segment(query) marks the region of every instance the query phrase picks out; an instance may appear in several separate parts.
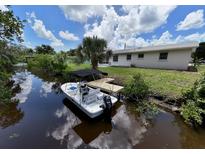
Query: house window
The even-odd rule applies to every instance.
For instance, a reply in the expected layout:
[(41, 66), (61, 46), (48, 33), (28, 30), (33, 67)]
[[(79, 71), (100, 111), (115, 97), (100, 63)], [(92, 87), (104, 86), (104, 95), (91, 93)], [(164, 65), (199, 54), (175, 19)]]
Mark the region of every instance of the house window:
[(138, 54), (138, 58), (141, 59), (145, 58), (144, 57), (144, 54)]
[(162, 52), (164, 53), (160, 53), (159, 58), (159, 60), (167, 60), (168, 54), (168, 52)]
[(127, 54), (127, 60), (131, 60), (131, 54)]
[(118, 55), (114, 55), (113, 58), (113, 62), (118, 62)]

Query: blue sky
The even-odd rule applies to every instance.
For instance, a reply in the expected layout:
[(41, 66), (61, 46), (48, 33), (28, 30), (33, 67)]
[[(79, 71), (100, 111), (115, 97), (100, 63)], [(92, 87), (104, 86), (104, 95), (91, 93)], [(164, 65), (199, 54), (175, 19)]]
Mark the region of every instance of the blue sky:
[(25, 26), (24, 31), (24, 45), (34, 48), (35, 46), (43, 44), (48, 44), (54, 47), (57, 51), (62, 50), (68, 50), (77, 47), (85, 36), (91, 36), (96, 35), (107, 40), (109, 48), (115, 49), (124, 47), (124, 45), (131, 48), (134, 47), (156, 45), (160, 45), (170, 43), (177, 43), (193, 41), (199, 41), (197, 42), (205, 41), (205, 6), (11, 6), (12, 10), (14, 11), (15, 15), (20, 17), (20, 19), (25, 19), (28, 21)]

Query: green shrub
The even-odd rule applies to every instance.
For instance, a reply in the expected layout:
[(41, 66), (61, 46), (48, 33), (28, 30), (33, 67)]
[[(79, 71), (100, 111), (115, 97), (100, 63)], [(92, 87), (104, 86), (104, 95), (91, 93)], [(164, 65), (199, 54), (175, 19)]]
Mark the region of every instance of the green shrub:
[(189, 90), (183, 93), (184, 103), (182, 106), (181, 110), (181, 114), (182, 116), (185, 120), (185, 122), (195, 124), (195, 125), (197, 124), (201, 125), (202, 124), (204, 120), (205, 108), (205, 73), (200, 80), (195, 82), (193, 87)]
[(157, 114), (158, 114), (159, 111), (157, 106), (153, 103), (148, 101), (142, 101), (138, 103), (137, 106), (137, 112), (141, 114), (145, 115), (146, 119), (151, 119)]
[(51, 62), (51, 66), (54, 72), (63, 72), (64, 71), (66, 67), (66, 62), (65, 64), (66, 59), (63, 55), (59, 54), (56, 54), (53, 58), (53, 60)]
[(65, 70), (66, 66), (66, 57), (62, 56), (64, 55), (58, 54), (53, 55), (47, 54), (37, 54), (39, 55), (35, 55), (35, 57), (33, 59), (29, 60), (28, 65), (29, 68), (38, 68), (42, 69), (47, 72), (50, 73), (56, 73), (63, 72)]
[(0, 82), (0, 103), (9, 103), (12, 97), (12, 90), (3, 83)]
[(147, 97), (149, 93), (149, 88), (141, 76), (141, 74), (137, 74), (133, 76), (130, 82), (127, 83), (124, 88), (123, 92), (125, 96), (132, 100), (138, 100), (136, 101), (141, 100), (147, 98)]
[(182, 105), (181, 116), (182, 114), (182, 116), (185, 120), (185, 122), (194, 124), (194, 125), (198, 124), (201, 125), (202, 123), (203, 117), (202, 119), (202, 115), (201, 117), (202, 113), (204, 113), (204, 110), (197, 106), (192, 100), (188, 100), (188, 102), (187, 103)]

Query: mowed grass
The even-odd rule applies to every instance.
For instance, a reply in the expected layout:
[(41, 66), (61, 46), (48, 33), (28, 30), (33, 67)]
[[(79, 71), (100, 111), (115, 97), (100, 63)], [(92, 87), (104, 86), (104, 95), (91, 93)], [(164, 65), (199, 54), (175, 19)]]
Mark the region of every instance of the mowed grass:
[(197, 72), (178, 71), (174, 70), (165, 70), (155, 69), (135, 68), (115, 67), (108, 67), (98, 68), (101, 70), (106, 72), (112, 77), (122, 78), (124, 82), (125, 83), (129, 81), (134, 74), (139, 73), (141, 74), (145, 81), (150, 87), (152, 92), (157, 93), (162, 95), (166, 95), (170, 97), (180, 97), (182, 93), (182, 91), (192, 87), (194, 82), (199, 79), (202, 74), (205, 73), (205, 65), (199, 67), (199, 71)]
[[(134, 74), (140, 73), (144, 79), (146, 83), (150, 86), (152, 92), (157, 93), (162, 95), (166, 95), (170, 97), (180, 97), (182, 93), (182, 91), (192, 87), (195, 81), (199, 79), (204, 72), (205, 74), (205, 65), (201, 65), (198, 72), (178, 71), (174, 70), (170, 70), (150, 69), (140, 68), (120, 67), (99, 67), (99, 70), (107, 72), (111, 78), (112, 77), (120, 78), (122, 79), (124, 83), (128, 82)], [(72, 64), (68, 64), (66, 69), (68, 72), (82, 69), (86, 69), (91, 68), (91, 64), (74, 64), (70, 63)]]

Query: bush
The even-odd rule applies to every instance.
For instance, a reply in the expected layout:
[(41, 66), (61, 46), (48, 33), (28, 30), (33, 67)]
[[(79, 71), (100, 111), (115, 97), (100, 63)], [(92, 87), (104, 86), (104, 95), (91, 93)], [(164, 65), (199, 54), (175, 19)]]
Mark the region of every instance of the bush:
[(9, 103), (12, 97), (12, 90), (8, 87), (4, 85), (4, 84), (0, 82), (0, 103)]
[(202, 120), (203, 120), (201, 115), (202, 115), (203, 112), (204, 114), (204, 110), (197, 106), (192, 100), (188, 100), (188, 102), (187, 103), (182, 105), (182, 107), (181, 114), (183, 118), (184, 118), (186, 123), (191, 123), (195, 125), (199, 124), (200, 125), (202, 124)]
[(205, 108), (205, 73), (200, 80), (195, 82), (193, 87), (189, 90), (188, 90), (184, 93), (183, 94), (184, 103), (182, 106), (181, 114), (182, 116), (185, 120), (185, 122), (195, 124), (195, 125), (197, 124), (201, 125), (202, 124), (204, 120)]
[(36, 54), (38, 55), (34, 55), (36, 56), (28, 61), (28, 66), (29, 68), (33, 68), (34, 67), (43, 69), (48, 70), (50, 69), (51, 62), (52, 60), (52, 56), (50, 55), (44, 54), (46, 55), (42, 54)]
[(57, 73), (61, 72), (61, 73), (65, 70), (66, 66), (66, 57), (62, 56), (64, 55), (58, 54), (53, 55), (47, 54), (39, 54), (35, 56), (34, 59), (29, 60), (28, 65), (29, 68), (38, 68), (42, 69), (47, 72), (52, 73)]
[(149, 88), (141, 76), (141, 74), (137, 74), (133, 76), (130, 82), (127, 83), (124, 88), (123, 92), (126, 97), (132, 100), (136, 100), (137, 101), (147, 98), (147, 97), (149, 93)]
[(64, 71), (66, 67), (66, 62), (65, 64), (66, 59), (65, 61), (66, 58), (64, 56), (60, 54), (56, 54), (51, 62), (51, 66), (54, 72), (56, 73), (63, 72)]

